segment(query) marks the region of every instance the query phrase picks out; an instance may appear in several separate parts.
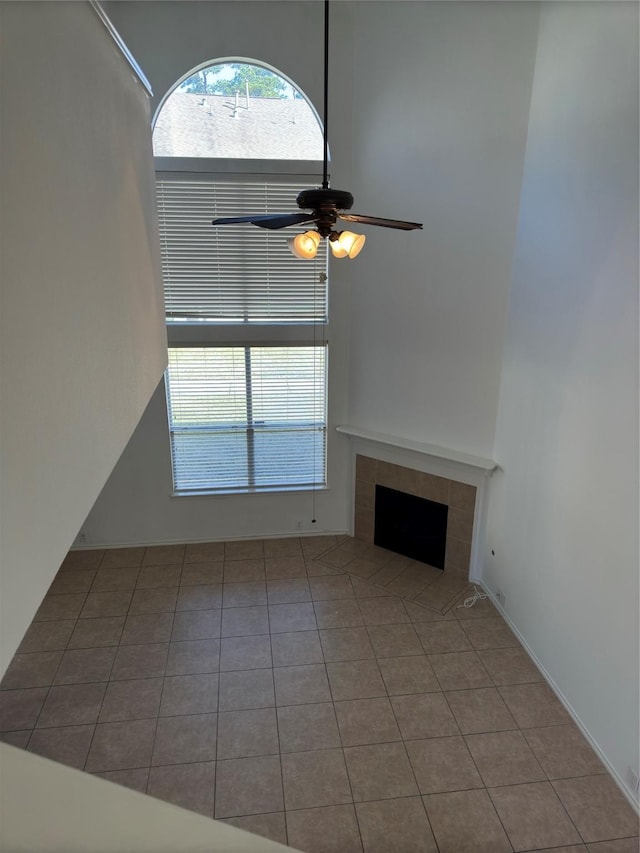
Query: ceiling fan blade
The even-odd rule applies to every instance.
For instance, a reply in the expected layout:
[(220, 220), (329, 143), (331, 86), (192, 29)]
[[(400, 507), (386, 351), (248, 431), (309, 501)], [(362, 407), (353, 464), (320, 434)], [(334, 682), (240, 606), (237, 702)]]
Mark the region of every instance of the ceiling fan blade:
[(339, 218), (346, 221), (391, 228), (402, 230), (409, 230), (422, 229), (423, 225), (419, 223), (368, 216), (356, 214), (346, 214), (338, 213)]
[(295, 213), (293, 214), (277, 214), (249, 215), (234, 217), (226, 217), (214, 219), (211, 225), (224, 225), (231, 224), (250, 223), (260, 227), (272, 229), (278, 229), (297, 224), (314, 221), (316, 219), (308, 213)]

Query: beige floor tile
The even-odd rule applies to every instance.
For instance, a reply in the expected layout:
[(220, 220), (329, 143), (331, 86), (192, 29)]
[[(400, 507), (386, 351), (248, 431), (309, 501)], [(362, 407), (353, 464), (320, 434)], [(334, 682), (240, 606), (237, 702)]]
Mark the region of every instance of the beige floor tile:
[(217, 756), (218, 760), (253, 756), (279, 754), (278, 728), (275, 709), (271, 708), (239, 711), (225, 712), (220, 714), (218, 718), (218, 733)]
[(0, 732), (0, 742), (6, 743), (19, 748), (26, 749), (29, 740), (32, 734), (32, 729), (28, 730), (13, 730), (4, 732)]
[(407, 798), (383, 800), (355, 804), (356, 811), (365, 853), (437, 853), (437, 847), (420, 797), (407, 797)]
[(306, 665), (275, 668), (273, 672), (277, 705), (304, 705), (313, 703), (331, 701), (331, 695), (325, 666), (321, 664)]
[(181, 564), (173, 564), (169, 565), (143, 565), (140, 571), (136, 585), (137, 589), (168, 588), (179, 586), (181, 575)]
[(530, 683), (524, 684), (502, 686), (498, 688), (499, 692), (520, 728), (531, 728), (571, 723), (571, 719), (566, 711), (550, 687), (545, 683)]
[(72, 725), (93, 724), (97, 722), (106, 687), (106, 683), (90, 683), (55, 687), (51, 688), (38, 719), (37, 725), (39, 728)]
[(588, 853), (639, 853), (640, 849), (640, 838), (636, 837), (634, 838), (620, 839), (593, 843), (587, 845)]
[(149, 773), (149, 768), (138, 768), (134, 769), (100, 772), (92, 774), (96, 776), (128, 788), (144, 793), (146, 792)]
[(302, 549), (299, 537), (283, 537), (285, 538), (264, 539), (264, 554), (265, 558), (273, 557), (294, 556), (302, 556)]
[(225, 559), (223, 573), (224, 582), (255, 582), (266, 580), (265, 567), (265, 560), (261, 558), (249, 558), (229, 561)]
[(388, 693), (394, 695), (431, 692), (441, 690), (438, 681), (426, 655), (392, 658), (383, 658), (378, 662)]
[(57, 762), (79, 769), (83, 769), (94, 734), (95, 725), (83, 725), (81, 726), (67, 726), (59, 728), (38, 729), (34, 731), (29, 741), (28, 751), (33, 752)]
[(223, 609), (222, 614), (222, 624), (221, 633), (222, 637), (232, 637), (269, 634), (269, 621), (266, 604), (261, 606), (240, 607)]
[(343, 747), (379, 743), (401, 740), (401, 735), (389, 700), (385, 697), (345, 701), (335, 703), (335, 709)]
[(152, 767), (149, 772), (147, 793), (149, 795), (213, 818), (215, 779), (215, 762), (195, 762), (197, 763), (157, 767)]
[(216, 638), (220, 637), (221, 627), (221, 610), (217, 609), (209, 610), (187, 611), (175, 613), (171, 641), (181, 641)]
[(48, 590), (49, 594), (62, 594), (87, 593), (91, 586), (97, 573), (96, 570), (60, 570)]
[(323, 663), (324, 659), (320, 642), (318, 631), (308, 631), (277, 634), (272, 634), (271, 638), (273, 665), (277, 667), (319, 663)]
[(264, 544), (263, 540), (239, 540), (235, 541), (229, 541), (224, 543), (224, 558), (229, 561), (264, 558)]
[(582, 836), (585, 842), (593, 842), (634, 836), (638, 834), (639, 826), (638, 817), (608, 774), (571, 779), (558, 780), (552, 783), (556, 792)]
[(281, 707), (277, 708), (278, 726), (281, 752), (286, 753), (335, 748), (342, 746), (336, 721), (336, 717), (333, 702)]
[(145, 551), (145, 547), (131, 547), (127, 548), (111, 549), (105, 551), (100, 567), (104, 569), (125, 567), (140, 566), (143, 560)]
[(543, 682), (542, 675), (522, 647), (510, 648), (495, 649), (479, 651), (478, 654), (483, 664), (497, 686), (537, 682)]
[(400, 624), (396, 625), (386, 625), (370, 626), (367, 630), (377, 658), (396, 657), (414, 655), (423, 655), (424, 651), (421, 643), (412, 624)]
[(338, 576), (317, 577), (309, 579), (312, 600), (316, 601), (351, 598), (354, 598), (354, 594), (350, 579), (348, 575), (336, 575)]
[(351, 580), (354, 592), (358, 600), (365, 600), (373, 598), (395, 598), (389, 594), (384, 588), (352, 575)]
[(193, 674), (169, 677), (164, 679), (159, 716), (178, 716), (192, 714), (205, 714), (217, 711), (218, 697), (218, 674)]
[(446, 697), (450, 707), (463, 734), (467, 734), (515, 729), (517, 724), (496, 688), (480, 688), (475, 689), (447, 692)]
[(104, 549), (96, 549), (94, 550), (75, 550), (69, 551), (62, 564), (61, 569), (97, 569), (101, 564), (105, 553)]
[[(115, 680), (159, 677), (165, 674), (169, 649), (169, 643), (162, 644), (155, 644), (119, 647), (111, 671), (110, 679)], [(108, 649), (104, 651), (117, 651)]]
[(341, 600), (319, 601), (314, 602), (314, 608), (317, 624), (320, 629), (342, 628), (363, 626), (364, 623), (357, 600), (353, 599), (343, 599)]
[(272, 605), (276, 604), (295, 603), (303, 602), (311, 600), (311, 596), (309, 584), (307, 578), (292, 578), (284, 579), (268, 580), (266, 584), (267, 589), (268, 603)]
[(267, 601), (266, 584), (263, 580), (258, 582), (250, 582), (228, 583), (223, 584), (223, 608), (232, 607), (244, 607), (252, 605), (266, 605)]
[(95, 575), (91, 588), (91, 592), (97, 592), (123, 590), (132, 590), (135, 588), (139, 570), (138, 566), (129, 568), (100, 568)]
[(334, 701), (353, 699), (372, 698), (386, 695), (386, 690), (376, 660), (359, 660), (357, 661), (345, 661), (330, 663), (326, 665), (327, 672)]
[(459, 734), (459, 730), (453, 715), (442, 693), (428, 693), (394, 696), (390, 700), (404, 740), (451, 736)]
[(438, 846), (440, 853), (510, 853), (512, 848), (485, 789), (435, 794), (424, 797), (425, 806)]
[(146, 719), (123, 722), (101, 723), (95, 727), (95, 732), (86, 764), (86, 771), (93, 772), (148, 767), (151, 761), (156, 725), (156, 719)]
[(37, 611), (33, 621), (35, 622), (77, 619), (80, 613), (87, 597), (85, 593), (77, 594), (55, 595), (46, 595)]
[(120, 591), (88, 593), (80, 614), (81, 618), (106, 617), (127, 615), (133, 593), (130, 589)]
[(492, 686), (492, 681), (475, 651), (437, 654), (427, 656), (435, 672), (442, 690), (447, 691), (487, 687)]
[(455, 620), (455, 616), (452, 610), (449, 610), (443, 614), (437, 612), (432, 609), (414, 602), (405, 601), (404, 605), (408, 615), (413, 623), (450, 621)]
[(265, 560), (265, 570), (267, 580), (278, 580), (302, 578), (306, 580), (307, 576), (305, 561), (302, 556), (281, 556), (267, 557)]
[[(93, 648), (107, 646), (118, 646), (126, 618), (122, 616), (87, 619), (78, 619), (68, 644), (68, 649)], [(56, 623), (41, 623), (45, 624), (58, 624)]]
[(173, 622), (173, 613), (151, 613), (127, 616), (120, 640), (120, 646), (170, 642)]
[(166, 676), (217, 672), (219, 668), (220, 646), (220, 639), (199, 639), (170, 643), (166, 668)]
[(574, 724), (570, 725), (528, 729), (523, 734), (549, 779), (556, 779), (581, 776), (606, 772), (602, 764), (591, 747)]
[(364, 620), (366, 625), (373, 626), (379, 625), (408, 623), (410, 620), (403, 603), (402, 599), (392, 596), (382, 596), (384, 597), (362, 598), (360, 602), (360, 606)]
[(155, 718), (158, 714), (163, 684), (163, 678), (138, 679), (119, 681), (113, 681), (108, 684), (100, 712), (99, 723), (151, 718)]
[(362, 847), (353, 805), (338, 805), (321, 808), (307, 809), (287, 812), (286, 816), (289, 845), (307, 853), (361, 853)]
[(222, 584), (212, 584), (208, 585), (193, 585), (181, 586), (179, 589), (176, 606), (176, 611), (206, 611), (221, 608), (222, 604)]
[(544, 781), (546, 776), (520, 731), (501, 731), (468, 735), (465, 740), (484, 782), (487, 787), (518, 784), (528, 782)]
[(184, 564), (201, 563), (212, 561), (220, 561), (224, 560), (224, 542), (203, 542), (199, 543), (188, 544), (185, 549)]
[(71, 650), (64, 653), (55, 677), (55, 685), (104, 681), (110, 677), (117, 649), (113, 646), (104, 648)]
[(64, 652), (60, 651), (47, 651), (43, 652), (34, 652), (26, 654), (16, 654), (11, 661), (0, 684), (0, 689), (4, 690), (11, 689), (23, 689), (49, 686), (54, 683), (54, 679), (63, 658)]
[(180, 586), (200, 586), (213, 585), (222, 583), (224, 574), (223, 565), (225, 564), (221, 561), (209, 561), (205, 562), (195, 562), (183, 565), (180, 581)]
[(269, 629), (271, 634), (313, 630), (317, 628), (313, 606), (311, 602), (269, 605), (268, 609), (269, 619)]
[(39, 688), (20, 689), (0, 691), (0, 732), (25, 729), (30, 729), (35, 726), (37, 719), (48, 693), (48, 687)]
[(416, 624), (415, 629), (422, 643), (425, 653), (441, 653), (466, 651), (472, 649), (471, 643), (456, 620), (444, 620), (440, 622), (423, 622)]
[(17, 651), (19, 653), (40, 652), (62, 650), (66, 648), (76, 624), (74, 620), (64, 620), (53, 622), (34, 622), (29, 626)]
[(464, 790), (482, 787), (483, 783), (463, 738), (457, 736), (407, 741), (406, 746), (421, 793), (425, 794)]
[(365, 627), (352, 627), (350, 628), (336, 628), (319, 631), (324, 657), (327, 662), (358, 660), (376, 657)]
[(462, 621), (465, 633), (475, 649), (483, 650), (519, 646), (519, 642), (502, 618), (496, 617), (483, 619), (470, 619)]
[(418, 795), (418, 790), (415, 779), (404, 744), (396, 742), (345, 748), (344, 753), (353, 795), (354, 802), (404, 797)]
[(230, 824), (258, 836), (266, 838), (285, 845), (287, 844), (287, 840), (285, 818), (285, 812), (275, 812), (277, 813), (250, 815), (224, 819), (221, 822)]
[(162, 566), (170, 564), (181, 564), (184, 558), (185, 550), (185, 545), (161, 545), (159, 546), (150, 546), (146, 548), (143, 560), (143, 566)]
[(281, 755), (285, 806), (288, 809), (304, 809), (353, 802), (343, 753), (341, 749), (327, 749)]
[(357, 557), (348, 563), (348, 571), (351, 576), (356, 576), (364, 580), (368, 579), (376, 573), (380, 568), (379, 564), (365, 557), (361, 557), (355, 556)]
[(538, 782), (490, 789), (489, 793), (499, 816), (513, 846), (516, 851), (540, 849), (580, 843), (581, 839), (549, 782)]
[(178, 588), (156, 588), (147, 590), (138, 589), (134, 592), (129, 611), (129, 614), (162, 613), (168, 612), (173, 614), (176, 608)]
[(158, 719), (151, 764), (155, 766), (159, 765), (214, 761), (216, 757), (216, 739), (217, 717), (215, 713), (206, 714), (168, 717), (162, 717)]
[(273, 672), (269, 669), (228, 672), (221, 673), (219, 679), (219, 711), (244, 710), (256, 708), (273, 707), (275, 702), (273, 679)]
[(232, 671), (244, 669), (258, 669), (272, 666), (271, 644), (270, 637), (267, 633), (266, 635), (231, 637), (224, 637), (221, 642), (220, 671)]
[(283, 811), (283, 799), (280, 760), (279, 756), (260, 756), (256, 757), (225, 760), (217, 762), (216, 779), (215, 818), (220, 818)]

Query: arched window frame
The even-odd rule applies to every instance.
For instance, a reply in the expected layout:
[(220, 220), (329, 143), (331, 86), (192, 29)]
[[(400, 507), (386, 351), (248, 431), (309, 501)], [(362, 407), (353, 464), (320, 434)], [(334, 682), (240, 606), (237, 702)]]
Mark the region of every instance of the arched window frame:
[[(300, 353), (310, 347), (321, 348), (323, 355), (324, 376), (322, 394), (324, 410), (322, 428), (322, 474), (311, 482), (290, 485), (284, 482), (261, 488), (257, 486), (254, 478), (244, 487), (209, 487), (182, 489), (177, 482), (170, 385), (168, 377), (166, 382), (168, 408), (172, 441), (172, 465), (174, 476), (174, 496), (231, 493), (293, 491), (326, 488), (326, 426), (327, 422), (326, 401), (327, 362), (329, 342), (328, 307), (328, 254), (323, 244), (323, 270), (326, 306), (323, 317), (312, 322), (240, 323), (167, 322), (168, 343), (170, 350), (192, 347), (212, 348), (229, 347), (244, 348), (245, 354), (251, 354), (251, 348), (272, 347), (301, 347)], [(307, 187), (319, 185), (322, 177), (322, 160), (302, 160), (184, 157), (164, 157), (154, 157), (157, 180), (199, 181), (205, 179), (236, 184), (273, 180), (280, 182), (290, 182), (295, 192)], [(158, 106), (153, 121), (154, 127), (166, 101), (183, 82), (201, 69), (224, 63), (247, 63), (266, 68), (284, 79), (301, 94), (322, 128), (317, 112), (309, 100), (294, 81), (272, 66), (254, 59), (235, 57), (225, 57), (202, 63), (185, 74), (167, 93)], [(286, 232), (276, 232), (283, 241), (292, 233), (288, 228)], [(250, 427), (248, 433), (255, 432)]]

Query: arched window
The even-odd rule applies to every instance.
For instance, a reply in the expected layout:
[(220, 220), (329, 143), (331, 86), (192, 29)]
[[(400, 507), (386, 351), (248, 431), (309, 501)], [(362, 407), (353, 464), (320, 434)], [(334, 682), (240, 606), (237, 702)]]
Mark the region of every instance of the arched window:
[(170, 361), (166, 381), (175, 494), (262, 491), (313, 488), (326, 483), (326, 377), (327, 265), (326, 249), (313, 261), (300, 261), (290, 253), (286, 239), (305, 228), (271, 231), (246, 224), (212, 227), (212, 218), (248, 213), (294, 212), (299, 190), (319, 183), (322, 166), (322, 130), (314, 110), (289, 79), (254, 61), (226, 60), (208, 64), (187, 74), (165, 98), (157, 113), (153, 136)]

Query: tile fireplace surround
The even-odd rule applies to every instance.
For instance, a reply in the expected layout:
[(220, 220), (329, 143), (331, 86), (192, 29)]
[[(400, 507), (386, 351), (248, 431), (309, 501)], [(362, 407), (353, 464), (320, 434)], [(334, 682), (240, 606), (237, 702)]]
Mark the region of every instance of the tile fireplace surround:
[(402, 572), (389, 568), (386, 577), (370, 577), (371, 581), (379, 583), (416, 602), (440, 610), (461, 591), (469, 576), (471, 549), (477, 491), (475, 486), (363, 455), (356, 454), (355, 468), (354, 533), (356, 539), (374, 545), (375, 490), (377, 485), (383, 486), (443, 504), (448, 507), (445, 560), (444, 571), (432, 568), (413, 560), (406, 559), (406, 565)]

